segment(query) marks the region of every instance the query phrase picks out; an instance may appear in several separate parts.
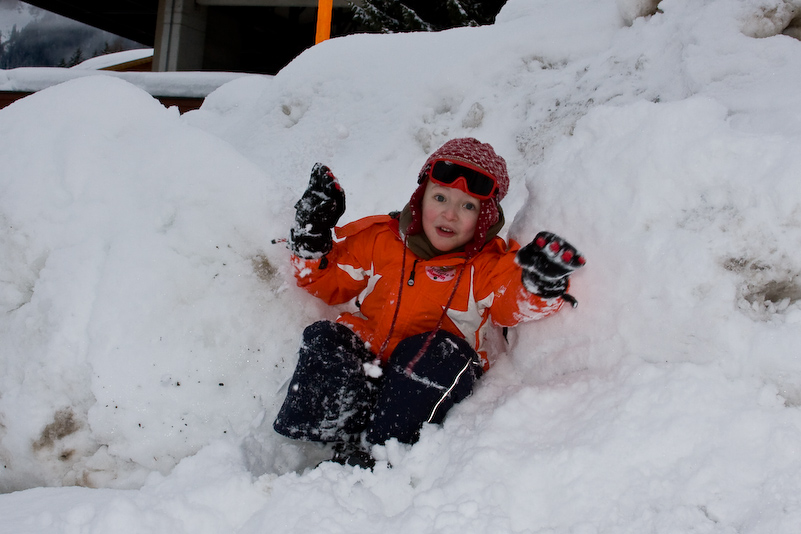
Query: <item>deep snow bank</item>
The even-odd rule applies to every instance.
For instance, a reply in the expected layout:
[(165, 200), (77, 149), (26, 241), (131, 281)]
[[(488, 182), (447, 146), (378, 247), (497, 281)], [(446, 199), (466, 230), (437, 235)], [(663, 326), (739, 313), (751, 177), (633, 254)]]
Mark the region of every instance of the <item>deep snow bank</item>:
[[(125, 465), (167, 470), (202, 443), (228, 432), (242, 432), (262, 408), (258, 395), (279, 388), (281, 360), (274, 355), (283, 340), (294, 346), (293, 328), (273, 320), (276, 306), (288, 320), (302, 312), (274, 301), (283, 283), (269, 257), (279, 251), (268, 247), (271, 214), (283, 210), (285, 189), (217, 139), (180, 123), (176, 109), (167, 110), (141, 90), (110, 77), (80, 79), (33, 95), (3, 111), (3, 223), (2, 378), (4, 486), (70, 483), (106, 485)], [(220, 411), (195, 410), (199, 398)]]
[[(7, 253), (0, 257), (0, 449), (3, 488), (80, 483), (132, 490), (38, 489), (0, 497), (4, 515), (16, 533), (127, 524), (132, 532), (261, 532), (271, 527), (294, 532), (795, 532), (801, 516), (798, 440), (801, 436), (801, 366), (799, 358), (801, 199), (797, 182), (801, 141), (801, 42), (781, 34), (755, 40), (753, 30), (792, 3), (769, 0), (663, 1), (657, 15), (624, 26), (614, 1), (528, 2), (510, 2), (494, 26), (421, 35), (361, 36), (330, 41), (307, 52), (273, 79), (239, 79), (211, 94), (203, 108), (180, 117), (123, 81), (91, 77), (52, 88), (1, 111), (0, 245)], [(321, 451), (279, 439), (268, 428), (292, 368), (299, 331), (311, 320), (336, 314), (293, 288), (286, 267), (287, 251), (268, 240), (283, 236), (314, 161), (331, 165), (349, 195), (345, 220), (401, 207), (428, 152), (447, 139), (464, 134), (491, 142), (508, 161), (513, 181), (506, 208), (511, 238), (530, 239), (539, 228), (557, 231), (578, 245), (590, 260), (572, 286), (580, 307), (516, 330), (472, 398), (456, 408), (442, 428), (429, 427), (413, 449), (392, 443), (375, 452), (394, 466), (369, 473), (328, 465), (305, 473)]]

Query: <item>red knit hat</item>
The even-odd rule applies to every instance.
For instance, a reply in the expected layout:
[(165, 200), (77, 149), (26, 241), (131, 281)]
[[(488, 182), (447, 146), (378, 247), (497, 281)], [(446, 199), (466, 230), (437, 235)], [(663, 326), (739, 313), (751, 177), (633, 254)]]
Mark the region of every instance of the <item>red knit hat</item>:
[(473, 241), (464, 246), (467, 257), (472, 257), (484, 246), (488, 229), (498, 222), (499, 218), (498, 204), (506, 195), (509, 185), (509, 179), (505, 160), (501, 156), (497, 155), (491, 145), (480, 142), (473, 138), (457, 138), (447, 142), (429, 157), (421, 170), (418, 179), (419, 186), (413, 194), (410, 201), (410, 207), (412, 219), (406, 231), (408, 235), (414, 235), (422, 232), (422, 202), (430, 170), (434, 162), (440, 160), (450, 161), (454, 163), (467, 163), (494, 178), (498, 187), (490, 199), (482, 200)]

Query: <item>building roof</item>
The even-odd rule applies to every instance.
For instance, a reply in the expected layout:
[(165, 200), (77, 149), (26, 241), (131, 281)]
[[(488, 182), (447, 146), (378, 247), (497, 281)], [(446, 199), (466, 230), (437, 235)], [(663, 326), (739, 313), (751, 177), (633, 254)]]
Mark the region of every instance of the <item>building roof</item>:
[[(35, 6), (126, 38), (148, 46), (154, 46), (155, 42), (159, 0), (26, 0), (27, 3)], [(319, 0), (195, 0), (197, 4), (205, 6), (229, 6), (252, 7), (262, 6), (283, 7), (316, 7)], [(333, 0), (334, 7), (346, 7), (349, 0)], [(356, 4), (362, 3), (356, 0)]]

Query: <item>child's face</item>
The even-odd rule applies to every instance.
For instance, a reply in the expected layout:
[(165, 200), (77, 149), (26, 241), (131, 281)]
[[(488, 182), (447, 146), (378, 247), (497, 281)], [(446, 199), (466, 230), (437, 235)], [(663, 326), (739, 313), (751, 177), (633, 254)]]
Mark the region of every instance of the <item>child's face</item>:
[(458, 189), (442, 186), (429, 181), (426, 188), (422, 204), (422, 222), (424, 233), (432, 245), (439, 250), (446, 252), (453, 250), (468, 243), (473, 239), (480, 209), (480, 200)]

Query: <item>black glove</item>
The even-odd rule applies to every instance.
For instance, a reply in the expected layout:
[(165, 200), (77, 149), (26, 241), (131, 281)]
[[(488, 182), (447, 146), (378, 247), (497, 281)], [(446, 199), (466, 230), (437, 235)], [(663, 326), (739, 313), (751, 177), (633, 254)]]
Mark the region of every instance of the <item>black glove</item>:
[(330, 252), (332, 245), (332, 230), (345, 210), (345, 193), (330, 169), (321, 163), (316, 163), (312, 171), (309, 185), (302, 197), (295, 205), (296, 212), (294, 224), (290, 231), (289, 247), (296, 256), (306, 259), (315, 259), (321, 257)]
[(557, 235), (547, 232), (540, 232), (533, 241), (519, 250), (516, 257), (516, 262), (521, 266), (523, 283), (527, 290), (545, 298), (564, 297), (575, 306), (575, 299), (566, 294), (568, 283), (568, 278), (571, 273), (585, 264), (586, 260), (575, 248)]

